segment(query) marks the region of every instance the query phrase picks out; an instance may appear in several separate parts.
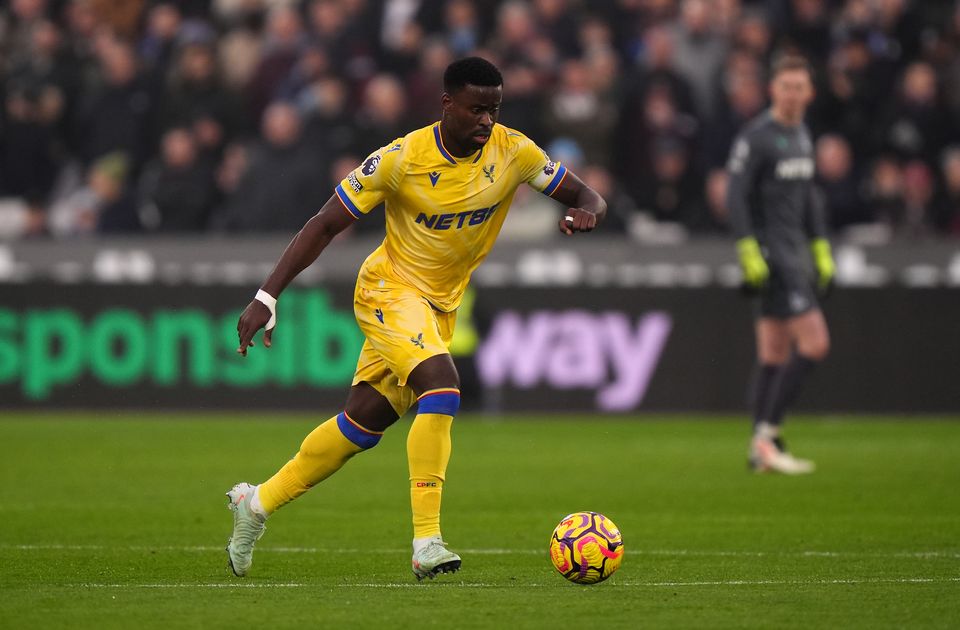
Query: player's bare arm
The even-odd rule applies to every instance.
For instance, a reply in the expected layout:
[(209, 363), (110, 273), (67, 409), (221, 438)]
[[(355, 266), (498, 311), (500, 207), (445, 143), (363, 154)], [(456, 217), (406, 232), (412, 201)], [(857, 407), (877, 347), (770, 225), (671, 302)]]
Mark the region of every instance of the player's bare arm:
[(607, 205), (603, 198), (572, 172), (568, 170), (560, 185), (550, 197), (569, 207), (559, 222), (559, 230), (567, 235), (572, 235), (577, 232), (590, 232), (604, 219), (607, 209)]
[[(333, 194), (317, 214), (309, 220), (291, 241), (261, 288), (266, 293), (273, 298), (278, 298), (280, 294), (300, 272), (314, 262), (335, 236), (352, 224), (355, 220), (345, 209), (338, 196)], [(246, 357), (247, 348), (255, 345), (253, 339), (256, 332), (267, 325), (273, 314), (270, 309), (258, 299), (254, 299), (247, 305), (238, 322), (239, 345), (237, 352)], [(264, 331), (263, 339), (265, 347), (270, 347), (273, 328)]]

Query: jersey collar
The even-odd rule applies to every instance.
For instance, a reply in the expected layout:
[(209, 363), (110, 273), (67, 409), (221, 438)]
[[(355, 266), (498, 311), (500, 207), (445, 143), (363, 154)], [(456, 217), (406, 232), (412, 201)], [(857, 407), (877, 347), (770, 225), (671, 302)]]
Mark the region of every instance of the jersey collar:
[[(440, 128), (440, 123), (436, 122), (433, 128), (433, 131), (436, 145), (443, 158), (451, 164), (455, 166), (459, 163), (455, 157), (446, 149), (443, 143)], [(475, 157), (472, 161), (473, 164), (479, 161), (483, 151), (483, 146), (477, 152)], [(464, 158), (464, 160), (469, 159), (469, 155), (468, 158)]]

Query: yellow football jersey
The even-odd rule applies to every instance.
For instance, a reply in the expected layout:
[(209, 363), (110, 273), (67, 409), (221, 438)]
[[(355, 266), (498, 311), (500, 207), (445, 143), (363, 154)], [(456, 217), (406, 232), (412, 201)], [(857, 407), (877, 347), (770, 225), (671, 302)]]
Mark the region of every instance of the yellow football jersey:
[(358, 218), (385, 201), (386, 237), (380, 246), (366, 259), (359, 273), (358, 286), (372, 289), (411, 287), (421, 293), (437, 309), (448, 312), (457, 308), (472, 273), (491, 250), (517, 189), (523, 182), (548, 195), (553, 194), (567, 173), (564, 166), (550, 160), (546, 153), (521, 133), (497, 124), (485, 146), (470, 157), (456, 159), (444, 147), (439, 122), (396, 140), (373, 153), (336, 187), (336, 193), (348, 212)]

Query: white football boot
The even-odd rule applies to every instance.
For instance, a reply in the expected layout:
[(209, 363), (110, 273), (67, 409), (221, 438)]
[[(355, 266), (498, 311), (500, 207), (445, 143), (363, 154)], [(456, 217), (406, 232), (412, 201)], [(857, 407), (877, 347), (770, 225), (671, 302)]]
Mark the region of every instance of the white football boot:
[(780, 438), (758, 432), (753, 438), (751, 442), (749, 461), (751, 469), (757, 472), (774, 472), (789, 475), (799, 475), (813, 473), (816, 465), (811, 461), (795, 457), (787, 451), (783, 442)]
[(256, 487), (244, 482), (235, 485), (226, 495), (229, 500), (228, 508), (233, 512), (234, 525), (232, 534), (226, 546), (229, 565), (235, 575), (241, 577), (245, 575), (252, 563), (252, 558), (255, 542), (264, 534), (266, 517), (260, 515), (253, 511), (250, 506)]
[(418, 581), (428, 578), (433, 579), (440, 573), (453, 573), (461, 568), (461, 558), (456, 554), (448, 550), (440, 536), (434, 536), (425, 545), (414, 551), (412, 559), (412, 570)]

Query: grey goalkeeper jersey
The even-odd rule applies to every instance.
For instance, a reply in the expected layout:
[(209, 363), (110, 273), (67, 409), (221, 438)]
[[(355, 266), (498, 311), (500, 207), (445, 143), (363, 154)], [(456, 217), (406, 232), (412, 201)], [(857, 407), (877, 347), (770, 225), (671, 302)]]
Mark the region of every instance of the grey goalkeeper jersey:
[(782, 271), (804, 271), (810, 268), (809, 239), (826, 235), (822, 196), (813, 183), (815, 168), (813, 147), (809, 131), (805, 125), (790, 127), (777, 123), (768, 109), (748, 123), (735, 140), (728, 163), (729, 182), (727, 201), (734, 233), (737, 239), (754, 235), (763, 249), (768, 264)]

